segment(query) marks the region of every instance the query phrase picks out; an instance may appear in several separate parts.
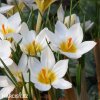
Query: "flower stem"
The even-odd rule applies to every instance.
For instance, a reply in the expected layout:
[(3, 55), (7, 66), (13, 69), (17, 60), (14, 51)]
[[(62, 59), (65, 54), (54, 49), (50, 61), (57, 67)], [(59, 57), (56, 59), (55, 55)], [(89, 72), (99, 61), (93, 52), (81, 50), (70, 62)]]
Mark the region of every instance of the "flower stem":
[(29, 99), (29, 95), (27, 89), (26, 84), (24, 78), (22, 73), (22, 75), (23, 85), (25, 90), (25, 94), (27, 94), (28, 95), (28, 99)]
[(69, 24), (69, 29), (71, 25), (71, 20), (72, 8), (72, 4), (73, 0), (71, 0), (70, 3), (70, 13)]
[(52, 86), (50, 91), (51, 99), (53, 100), (57, 100), (56, 95), (56, 91)]
[(30, 99), (28, 100), (32, 100), (31, 88), (31, 73), (29, 69), (29, 97)]

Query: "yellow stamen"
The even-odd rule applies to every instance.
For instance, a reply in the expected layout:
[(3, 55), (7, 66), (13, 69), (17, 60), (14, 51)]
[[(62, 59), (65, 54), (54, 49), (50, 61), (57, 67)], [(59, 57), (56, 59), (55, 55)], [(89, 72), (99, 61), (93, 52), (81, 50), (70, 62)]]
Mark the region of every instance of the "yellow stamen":
[(37, 44), (34, 40), (33, 42), (28, 44), (27, 46), (26, 44), (26, 50), (28, 54), (29, 55), (34, 56), (39, 52), (42, 50), (42, 46), (38, 43)]
[(10, 33), (14, 33), (16, 31), (12, 29), (13, 28), (7, 27), (7, 29), (3, 23), (2, 25), (2, 29), (0, 31), (5, 35)]
[(38, 77), (38, 81), (41, 83), (46, 84), (50, 84), (56, 80), (56, 76), (54, 72), (51, 70), (47, 68), (44, 68), (39, 72)]
[(2, 23), (2, 30), (5, 35), (7, 33), (5, 27), (4, 23), (3, 25)]
[(73, 42), (72, 38), (68, 38), (67, 40), (62, 42), (60, 45), (60, 49), (64, 52), (69, 52), (74, 53), (78, 50), (77, 49), (74, 43)]

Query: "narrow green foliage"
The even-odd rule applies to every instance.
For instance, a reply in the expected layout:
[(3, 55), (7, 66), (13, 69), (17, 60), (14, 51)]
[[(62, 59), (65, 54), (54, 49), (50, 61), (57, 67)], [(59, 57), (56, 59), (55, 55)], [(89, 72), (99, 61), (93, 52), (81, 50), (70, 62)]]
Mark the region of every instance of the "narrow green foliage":
[(78, 65), (76, 68), (76, 82), (78, 94), (80, 95), (81, 89), (81, 65)]
[(34, 24), (33, 20), (34, 16), (34, 12), (33, 9), (32, 9), (29, 15), (27, 22), (27, 24), (30, 30), (31, 30), (35, 27), (34, 26), (33, 24)]

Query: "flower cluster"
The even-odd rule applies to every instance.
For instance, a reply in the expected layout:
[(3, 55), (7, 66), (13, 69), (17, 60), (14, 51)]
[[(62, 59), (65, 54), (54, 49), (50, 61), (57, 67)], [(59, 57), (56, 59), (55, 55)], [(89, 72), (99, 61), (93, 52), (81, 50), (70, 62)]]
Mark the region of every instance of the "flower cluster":
[[(83, 32), (82, 25), (79, 20), (79, 17), (75, 14), (71, 14), (73, 15), (64, 18), (64, 12), (61, 5), (57, 12), (58, 16), (58, 20), (55, 25), (55, 30), (54, 32), (48, 29), (50, 28), (46, 27), (42, 28), (39, 33), (34, 30), (30, 30), (28, 24), (25, 22), (23, 22), (20, 16), (19, 12), (18, 12), (13, 15), (9, 17), (7, 17), (3, 14), (1, 14), (6, 12), (11, 9), (12, 9), (13, 6), (6, 5), (5, 7), (1, 7), (0, 9), (0, 67), (5, 70), (5, 76), (0, 76), (0, 87), (4, 87), (0, 90), (0, 100), (4, 97), (8, 97), (9, 94), (16, 88), (24, 87), (23, 83), (27, 84), (28, 82), (30, 85), (30, 81), (33, 85), (34, 83), (35, 88), (41, 91), (49, 91), (52, 87), (56, 89), (67, 89), (72, 88), (72, 84), (68, 81), (65, 78), (68, 68), (69, 59), (76, 59), (80, 58), (84, 54), (91, 50), (96, 44), (94, 41), (83, 41)], [(55, 0), (48, 0), (50, 1), (44, 0), (35, 0), (37, 7), (42, 15), (46, 10)], [(19, 46), (21, 53), (18, 63), (18, 65), (16, 62), (13, 58), (13, 52), (19, 52), (17, 47), (15, 46)], [(94, 23), (88, 25), (86, 24), (90, 22), (86, 22), (85, 28), (86, 32), (93, 24)], [(63, 57), (60, 59), (55, 55), (59, 55)], [(16, 55), (17, 59), (18, 55)]]

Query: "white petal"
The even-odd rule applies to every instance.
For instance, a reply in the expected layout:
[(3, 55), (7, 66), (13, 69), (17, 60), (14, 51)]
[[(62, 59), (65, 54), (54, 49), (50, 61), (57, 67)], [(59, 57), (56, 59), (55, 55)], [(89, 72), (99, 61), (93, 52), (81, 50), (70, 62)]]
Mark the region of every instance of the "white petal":
[(42, 51), (41, 56), (41, 62), (43, 66), (51, 68), (54, 66), (55, 62), (55, 58), (53, 53), (49, 47), (48, 47)]
[(79, 47), (79, 50), (81, 53), (82, 54), (86, 53), (92, 49), (93, 49), (96, 44), (96, 42), (92, 41), (85, 41), (87, 42), (83, 42), (79, 45), (78, 49)]
[(52, 86), (44, 84), (38, 83), (36, 83), (35, 86), (38, 90), (43, 91), (48, 91), (51, 87)]
[(46, 31), (49, 29), (45, 28), (37, 35), (36, 40), (37, 42), (41, 44), (41, 43), (46, 37), (46, 33), (47, 35)]
[(0, 13), (5, 13), (13, 8), (15, 6), (9, 5), (5, 5), (7, 6), (0, 7)]
[(37, 73), (43, 68), (41, 67), (45, 67), (43, 66), (42, 65), (38, 59), (31, 57), (29, 57), (28, 63), (28, 67), (29, 67), (32, 73), (37, 75)]
[(12, 25), (17, 26), (19, 26), (21, 22), (21, 19), (19, 13), (18, 12), (16, 13), (9, 18), (8, 19), (9, 23), (12, 23)]
[(65, 55), (65, 56), (69, 58), (76, 59), (80, 58), (82, 55), (79, 50), (75, 53), (64, 52), (60, 51), (60, 52)]
[(83, 31), (80, 25), (80, 23), (76, 23), (78, 24), (74, 24), (69, 30), (70, 35), (68, 36), (71, 36), (73, 40), (77, 45), (81, 43), (83, 39)]
[[(6, 65), (8, 68), (13, 62), (13, 60), (9, 58), (5, 59), (2, 59), (3, 61)], [(0, 67), (4, 68), (4, 66), (0, 60)]]
[(20, 33), (23, 35), (29, 32), (29, 29), (26, 23), (24, 21), (21, 25), (21, 28)]
[(7, 79), (7, 77), (5, 76), (0, 76), (0, 87), (5, 87), (9, 85)]
[(38, 75), (34, 75), (32, 72), (31, 77), (31, 82), (34, 83), (38, 83), (37, 76)]
[(28, 50), (27, 52), (25, 44), (21, 43), (20, 42), (20, 47), (22, 52), (26, 54), (28, 54)]
[(52, 43), (51, 42), (50, 46), (52, 50), (56, 52), (57, 51), (59, 51), (59, 48), (56, 46), (58, 45), (56, 45)]
[(21, 41), (22, 37), (20, 34), (17, 33), (16, 32), (13, 36), (14, 41), (17, 43), (19, 43)]
[(53, 43), (51, 44), (54, 44), (58, 46), (60, 41), (60, 37), (59, 39), (58, 35), (55, 34), (48, 30), (46, 31), (47, 35), (49, 41)]
[(69, 82), (63, 79), (61, 79), (57, 80), (54, 84), (52, 84), (54, 88), (59, 89), (68, 89), (72, 88), (72, 84)]
[(25, 72), (24, 70), (23, 75), (25, 82), (29, 82), (29, 74), (26, 70)]
[(41, 41), (40, 45), (42, 46), (42, 50), (46, 48), (47, 46), (47, 42), (45, 38)]
[(53, 69), (52, 70), (57, 74), (55, 75), (59, 78), (61, 78), (66, 74), (68, 67), (68, 60), (61, 60), (59, 61), (55, 64)]
[(62, 23), (64, 19), (64, 11), (62, 5), (63, 4), (61, 4), (57, 12), (58, 20), (60, 20)]
[(76, 14), (72, 14), (71, 17), (71, 23), (70, 20), (70, 16), (65, 17), (65, 19), (64, 24), (68, 27), (69, 27), (69, 23), (70, 21), (70, 26), (74, 25), (75, 24), (80, 22), (79, 19), (79, 18)]
[(89, 20), (90, 21), (86, 21), (85, 24), (85, 31), (87, 31), (93, 26), (94, 22), (92, 22)]
[(19, 68), (22, 72), (26, 70), (27, 68), (28, 59), (26, 54), (23, 53), (19, 61), (18, 66)]
[(7, 24), (8, 22), (7, 18), (3, 15), (1, 13), (0, 15), (0, 19), (3, 19), (1, 20), (0, 21), (0, 26), (3, 24)]
[(67, 36), (68, 30), (67, 28), (62, 22), (58, 21), (57, 22), (55, 26), (55, 34), (59, 35), (59, 37), (64, 37), (66, 34)]
[(10, 50), (11, 46), (11, 45), (9, 41), (5, 40), (0, 40), (0, 57), (3, 59), (8, 58), (11, 54), (11, 48)]
[(2, 99), (8, 97), (9, 94), (13, 91), (15, 87), (13, 86), (8, 86), (0, 90), (0, 99)]
[(4, 36), (0, 31), (0, 39), (4, 40)]
[(26, 32), (28, 33), (25, 32), (23, 36), (22, 34), (22, 43), (26, 44), (31, 43), (35, 40), (35, 35), (36, 37), (35, 31), (31, 30), (31, 31)]

